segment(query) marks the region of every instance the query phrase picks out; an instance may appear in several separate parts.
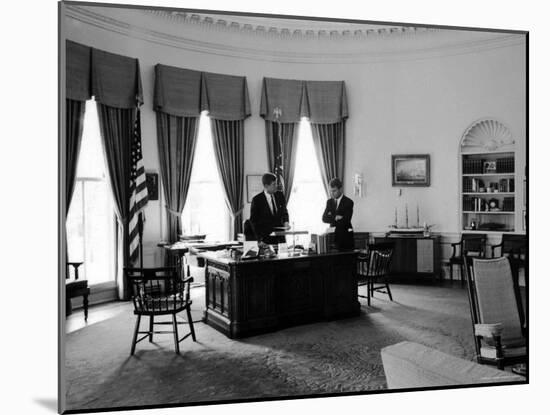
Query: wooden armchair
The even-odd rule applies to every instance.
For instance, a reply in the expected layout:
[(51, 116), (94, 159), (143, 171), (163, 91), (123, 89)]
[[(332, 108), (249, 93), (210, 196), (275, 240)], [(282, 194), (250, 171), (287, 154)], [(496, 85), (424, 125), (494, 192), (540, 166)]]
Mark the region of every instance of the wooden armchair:
[(357, 278), (358, 286), (367, 286), (367, 296), (358, 294), (359, 297), (366, 298), (369, 306), (371, 297), (373, 296), (375, 291), (381, 292), (387, 294), (392, 302), (393, 300), (390, 288), (388, 282), (388, 277), (390, 270), (394, 247), (393, 243), (379, 243), (377, 244), (369, 244), (366, 253), (362, 253), (358, 255), (357, 268)]
[(478, 362), (484, 364), (495, 364), (501, 370), (507, 365), (526, 362), (527, 356), (524, 319), (518, 287), (512, 275), (512, 269), (508, 258), (503, 257), (495, 259), (480, 259), (468, 257), (464, 257), (475, 345)]
[(462, 234), (460, 242), (451, 243), (452, 250), (452, 254), (449, 259), (450, 275), (451, 282), (453, 279), (453, 269), (455, 265), (459, 266), (461, 284), (464, 284), (463, 256), (473, 256), (481, 258), (486, 257), (485, 252), (487, 237), (483, 234)]
[[(168, 333), (174, 333), (175, 353), (179, 354), (179, 343), (191, 335), (193, 340), (196, 341), (195, 333), (190, 308), (192, 302), (190, 298), (190, 283), (194, 281), (192, 277), (185, 278), (179, 277), (176, 267), (165, 267), (161, 268), (124, 268), (125, 275), (130, 284), (134, 309), (134, 313), (137, 317), (131, 348), (131, 356), (135, 351), (136, 344), (147, 338), (152, 342), (153, 334)], [(178, 324), (186, 324), (177, 321), (176, 314), (184, 310), (187, 314), (187, 321), (191, 332), (180, 339), (178, 335)], [(145, 331), (139, 331), (142, 316), (149, 316), (149, 329)], [(154, 331), (154, 324), (161, 325), (172, 325), (173, 331)], [(172, 315), (172, 321), (155, 322), (154, 317), (164, 315)], [(146, 334), (138, 339), (138, 334)]]
[(498, 244), (491, 246), (491, 254), (492, 258), (506, 256), (510, 259), (510, 263), (515, 274), (517, 274), (522, 267), (525, 270), (527, 254), (527, 240), (525, 235), (503, 234), (501, 242)]

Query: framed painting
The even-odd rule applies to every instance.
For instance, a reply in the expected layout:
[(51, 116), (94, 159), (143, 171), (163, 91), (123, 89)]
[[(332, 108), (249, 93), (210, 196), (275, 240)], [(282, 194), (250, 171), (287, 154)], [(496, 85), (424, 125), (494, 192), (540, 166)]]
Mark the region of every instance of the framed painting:
[(430, 158), (428, 154), (423, 154), (419, 155), (392, 155), (392, 186), (414, 186), (425, 187), (430, 186)]

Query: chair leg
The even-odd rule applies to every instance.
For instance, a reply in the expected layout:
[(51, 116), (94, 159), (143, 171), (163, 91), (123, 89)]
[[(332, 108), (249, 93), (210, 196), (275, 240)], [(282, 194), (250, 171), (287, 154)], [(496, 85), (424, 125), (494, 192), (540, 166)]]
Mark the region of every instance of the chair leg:
[(152, 315), (150, 315), (149, 324), (149, 342), (153, 342), (153, 334), (154, 320), (154, 316)]
[(374, 280), (375, 279), (371, 278), (369, 280), (368, 294), (369, 300), (369, 306), (370, 304), (371, 298), (373, 298), (374, 294)]
[(193, 341), (197, 342), (196, 341), (196, 339), (193, 322), (190, 310), (190, 309), (189, 305), (186, 310), (187, 314), (188, 322), (190, 329)]
[(452, 283), (453, 280), (453, 268), (454, 266), (452, 262), (450, 264), (450, 279)]
[(175, 350), (176, 354), (179, 354), (180, 353), (179, 348), (179, 338), (178, 334), (177, 325), (176, 315), (174, 314), (172, 315), (173, 321), (173, 330), (175, 346)]
[(464, 281), (465, 283), (464, 277), (463, 266), (462, 264), (459, 268), (460, 274), (461, 287), (464, 286)]
[(388, 283), (386, 282), (385, 284), (387, 292), (389, 296), (390, 301), (394, 302), (393, 301), (393, 300), (390, 288)]
[(88, 315), (88, 302), (89, 304), (88, 298), (88, 294), (84, 294), (83, 297), (83, 303), (84, 313), (85, 321), (87, 321)]
[(131, 355), (134, 355), (139, 328), (140, 325), (141, 315), (138, 314), (137, 316), (135, 328), (132, 342), (131, 351)]

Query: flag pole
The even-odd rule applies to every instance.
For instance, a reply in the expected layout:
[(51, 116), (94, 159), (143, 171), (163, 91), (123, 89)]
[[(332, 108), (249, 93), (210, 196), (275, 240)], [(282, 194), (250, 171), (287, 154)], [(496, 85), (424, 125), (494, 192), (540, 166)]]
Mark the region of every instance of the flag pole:
[(143, 243), (142, 245), (143, 239), (143, 223), (142, 212), (139, 212), (138, 217), (138, 230), (139, 252), (140, 264), (140, 268), (143, 268)]

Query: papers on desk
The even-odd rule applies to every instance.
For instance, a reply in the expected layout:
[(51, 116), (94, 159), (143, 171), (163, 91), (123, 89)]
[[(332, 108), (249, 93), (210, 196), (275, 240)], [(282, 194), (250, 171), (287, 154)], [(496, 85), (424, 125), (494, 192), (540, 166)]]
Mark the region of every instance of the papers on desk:
[(257, 258), (259, 254), (259, 249), (258, 245), (256, 241), (244, 241), (243, 244), (243, 254), (240, 258), (244, 260), (248, 259)]

